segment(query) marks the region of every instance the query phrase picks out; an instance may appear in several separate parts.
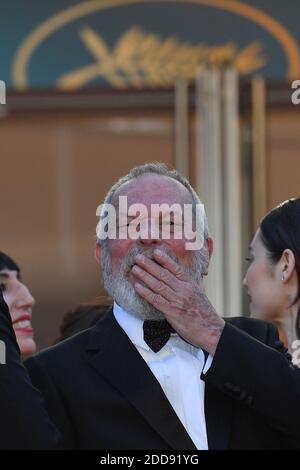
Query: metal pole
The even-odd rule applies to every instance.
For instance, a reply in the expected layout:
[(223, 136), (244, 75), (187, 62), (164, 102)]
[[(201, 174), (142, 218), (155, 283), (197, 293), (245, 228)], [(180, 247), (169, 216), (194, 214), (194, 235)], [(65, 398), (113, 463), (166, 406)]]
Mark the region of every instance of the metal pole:
[(223, 112), (222, 116), (223, 136), (223, 154), (224, 210), (224, 272), (225, 314), (232, 316), (239, 316), (242, 312), (242, 252), (241, 245), (242, 241), (241, 208), (241, 171), (240, 150), (239, 117), (238, 77), (235, 69), (228, 69), (224, 71), (223, 80)]
[(254, 227), (258, 227), (261, 219), (267, 212), (267, 170), (266, 147), (266, 101), (265, 82), (262, 77), (257, 77), (252, 80), (252, 127), (253, 131), (252, 135), (253, 143), (253, 223)]
[(188, 121), (188, 85), (186, 80), (182, 77), (178, 77), (175, 81), (175, 166), (178, 171), (188, 178), (189, 176), (189, 144)]
[(206, 283), (207, 294), (219, 313), (224, 314), (224, 266), (223, 262), (224, 258), (223, 245), (223, 208), (221, 146), (221, 79), (220, 72), (216, 70), (204, 70), (196, 79), (196, 190), (204, 203), (215, 248)]

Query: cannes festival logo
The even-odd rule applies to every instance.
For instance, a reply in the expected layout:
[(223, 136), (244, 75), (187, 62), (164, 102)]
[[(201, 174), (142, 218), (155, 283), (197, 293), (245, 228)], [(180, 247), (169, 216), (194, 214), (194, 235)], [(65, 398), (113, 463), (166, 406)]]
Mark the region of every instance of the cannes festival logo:
[(0, 104), (1, 104), (5, 105), (6, 103), (6, 85), (4, 81), (0, 80)]
[[(12, 66), (13, 85), (18, 89), (29, 89), (32, 79), (30, 71), (35, 71), (34, 82), (44, 76), (44, 61), (46, 56), (48, 65), (45, 80), (52, 81), (60, 89), (77, 89), (87, 85), (103, 82), (121, 88), (132, 86), (165, 86), (174, 82), (174, 77), (182, 76), (189, 80), (194, 78), (199, 69), (208, 65), (221, 68), (232, 64), (242, 75), (254, 72), (280, 62), (283, 53), (287, 77), (292, 80), (300, 75), (300, 58), (298, 42), (282, 24), (264, 11), (239, 1), (217, 0), (171, 0), (164, 2), (149, 0), (85, 0), (63, 9), (39, 24), (35, 24), (34, 28), (18, 47)], [(212, 13), (216, 24), (225, 23), (216, 34), (213, 27), (204, 44), (203, 30), (211, 19)], [(236, 41), (242, 31), (247, 31), (251, 28), (253, 41), (248, 42), (246, 32), (243, 39)], [(63, 34), (66, 34), (65, 48), (58, 49)], [(169, 22), (151, 21), (155, 18), (173, 18)], [(235, 20), (229, 22), (224, 21), (229, 13)], [(189, 35), (187, 31), (185, 24), (189, 24)], [(64, 55), (68, 55), (68, 61), (64, 60)], [(147, 13), (140, 15), (144, 8)], [(32, 60), (36, 66), (31, 67)], [(185, 21), (181, 21), (184, 14)]]

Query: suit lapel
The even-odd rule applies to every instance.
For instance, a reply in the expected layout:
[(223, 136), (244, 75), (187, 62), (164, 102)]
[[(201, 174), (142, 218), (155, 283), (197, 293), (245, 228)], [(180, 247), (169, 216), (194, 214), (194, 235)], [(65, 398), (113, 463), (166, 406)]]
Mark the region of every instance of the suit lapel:
[(166, 397), (159, 383), (147, 365), (125, 333), (119, 325), (110, 311), (91, 331), (89, 344), (87, 349), (94, 352), (89, 358), (89, 363), (129, 401), (155, 430), (173, 449), (184, 450), (195, 450), (196, 448)]
[(209, 450), (226, 450), (228, 447), (230, 432), (230, 428), (232, 420), (233, 403), (231, 399), (214, 387), (206, 383), (205, 386), (205, 411), (208, 445)]

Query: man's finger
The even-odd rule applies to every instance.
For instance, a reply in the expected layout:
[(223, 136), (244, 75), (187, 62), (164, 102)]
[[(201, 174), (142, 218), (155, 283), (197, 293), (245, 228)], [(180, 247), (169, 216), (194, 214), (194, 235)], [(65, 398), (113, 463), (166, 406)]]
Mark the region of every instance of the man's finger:
[(168, 300), (173, 300), (177, 293), (170, 287), (166, 284), (155, 277), (140, 267), (134, 264), (132, 271), (134, 275), (144, 282), (149, 289), (163, 297)]
[(156, 294), (146, 287), (136, 282), (134, 286), (138, 294), (163, 313), (164, 313), (162, 309), (168, 306), (169, 302), (160, 295)]
[(156, 278), (175, 290), (179, 287), (176, 284), (176, 280), (173, 274), (165, 268), (161, 266), (151, 259), (143, 255), (137, 255), (135, 260), (136, 264)]
[(188, 280), (183, 270), (178, 264), (178, 263), (171, 259), (168, 255), (161, 251), (155, 248), (154, 253), (154, 257), (159, 263), (160, 264), (174, 275), (177, 279), (184, 280), (184, 281)]

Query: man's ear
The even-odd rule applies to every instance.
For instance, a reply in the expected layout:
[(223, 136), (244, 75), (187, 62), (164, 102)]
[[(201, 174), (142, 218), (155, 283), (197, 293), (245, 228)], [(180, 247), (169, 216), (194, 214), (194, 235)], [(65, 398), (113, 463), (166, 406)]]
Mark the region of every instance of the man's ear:
[(201, 261), (203, 262), (202, 267), (203, 271), (203, 276), (206, 276), (208, 273), (209, 265), (210, 261), (213, 251), (213, 242), (212, 238), (207, 238), (209, 239), (205, 240), (205, 244), (203, 250), (205, 250), (205, 256), (203, 260)]
[(208, 238), (206, 241), (207, 245), (207, 247), (209, 255), (209, 259), (210, 261), (213, 253), (213, 240), (212, 238)]
[(97, 262), (100, 266), (102, 269), (102, 248), (100, 244), (98, 243), (96, 243), (95, 250), (95, 258)]

